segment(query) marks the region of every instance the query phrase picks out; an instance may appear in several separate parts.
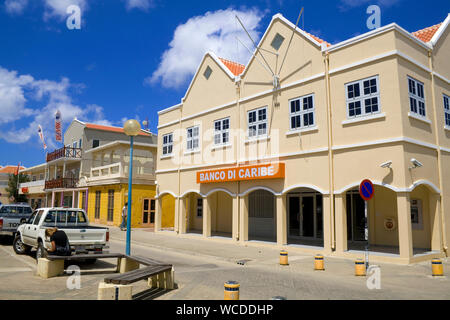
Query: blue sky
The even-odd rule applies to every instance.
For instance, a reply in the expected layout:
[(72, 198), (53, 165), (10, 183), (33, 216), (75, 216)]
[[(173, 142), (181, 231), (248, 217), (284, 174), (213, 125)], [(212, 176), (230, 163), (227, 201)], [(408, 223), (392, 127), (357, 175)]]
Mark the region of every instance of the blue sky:
[[(292, 0), (214, 1), (108, 0), (0, 0), (0, 165), (16, 164), (20, 161), (24, 166), (31, 166), (44, 162), (45, 154), (37, 133), (37, 124), (42, 125), (49, 152), (59, 146), (54, 140), (54, 113), (58, 108), (62, 113), (64, 130), (74, 117), (91, 122), (121, 126), (125, 118), (149, 119), (151, 132), (157, 132), (157, 111), (179, 103), (205, 51), (212, 50), (220, 56), (246, 64), (249, 57), (242, 47), (237, 47), (235, 36), (247, 40), (233, 17), (237, 12), (256, 40), (263, 34), (274, 14), (280, 13), (295, 23), (301, 7), (305, 7), (304, 20), (299, 23), (307, 31), (333, 44), (366, 32), (367, 8), (371, 3), (381, 6), (381, 25), (395, 22), (410, 32), (442, 22), (450, 11), (450, 2), (446, 0), (417, 1), (413, 0), (376, 0), (296, 1)], [(66, 25), (66, 7), (76, 3), (81, 9), (81, 30), (69, 30)]]

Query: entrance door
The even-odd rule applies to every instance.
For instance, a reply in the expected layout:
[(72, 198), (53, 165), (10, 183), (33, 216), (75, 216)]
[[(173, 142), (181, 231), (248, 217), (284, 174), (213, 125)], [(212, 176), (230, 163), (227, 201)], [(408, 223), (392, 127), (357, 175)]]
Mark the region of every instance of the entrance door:
[(142, 226), (145, 227), (154, 227), (155, 213), (155, 209), (156, 203), (155, 199), (144, 199), (143, 201)]
[(361, 197), (358, 192), (348, 192), (346, 202), (347, 200), (347, 235), (349, 241), (365, 241), (365, 223), (366, 225), (365, 216), (365, 205), (364, 201)]
[(317, 231), (322, 229), (320, 225), (318, 228), (318, 223), (322, 223), (321, 219), (318, 221), (317, 217), (318, 213), (316, 198), (314, 195), (289, 195), (289, 236), (296, 237), (317, 237), (318, 233)]
[(299, 236), (300, 234), (300, 197), (290, 196), (289, 199), (289, 235), (292, 236)]
[(301, 221), (302, 229), (302, 234), (300, 235), (307, 237), (313, 237), (314, 235), (314, 211), (315, 213), (314, 207), (315, 209), (314, 197), (312, 196), (305, 196), (301, 198), (302, 217)]

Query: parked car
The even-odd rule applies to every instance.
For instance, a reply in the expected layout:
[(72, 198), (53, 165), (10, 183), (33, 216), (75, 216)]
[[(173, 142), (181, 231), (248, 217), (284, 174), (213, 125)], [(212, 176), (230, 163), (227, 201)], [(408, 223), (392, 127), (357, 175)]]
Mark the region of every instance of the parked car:
[(34, 248), (37, 250), (36, 259), (46, 256), (46, 250), (51, 248), (50, 239), (45, 236), (45, 229), (55, 227), (65, 232), (69, 240), (72, 252), (79, 253), (87, 253), (91, 251), (101, 252), (106, 248), (109, 241), (109, 229), (107, 228), (90, 226), (84, 210), (76, 208), (42, 208), (35, 211), (26, 223), (22, 224), (18, 227), (16, 236), (13, 243), (13, 247), (16, 254), (23, 254), (28, 252)]
[(14, 235), (16, 232), (20, 224), (26, 222), (32, 214), (32, 208), (26, 203), (17, 203), (15, 204), (7, 204), (0, 206), (0, 235)]

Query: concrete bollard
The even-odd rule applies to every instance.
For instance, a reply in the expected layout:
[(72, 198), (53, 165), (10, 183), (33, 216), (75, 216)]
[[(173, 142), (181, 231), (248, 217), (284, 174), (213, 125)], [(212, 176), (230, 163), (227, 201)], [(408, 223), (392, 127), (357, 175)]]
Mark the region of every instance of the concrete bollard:
[(132, 285), (121, 285), (106, 283), (103, 281), (99, 283), (98, 292), (98, 300), (132, 300)]
[(117, 268), (117, 272), (122, 274), (123, 273), (124, 273), (138, 269), (139, 269), (140, 265), (139, 263), (131, 259), (127, 258), (118, 258)]
[(283, 249), (280, 253), (280, 265), (288, 265), (288, 252), (284, 250)]
[(238, 282), (234, 281), (226, 281), (224, 285), (224, 300), (239, 300), (239, 291), (240, 285)]
[(357, 259), (355, 262), (355, 276), (365, 276), (366, 274), (366, 269), (364, 260), (360, 259)]
[(39, 258), (38, 260), (37, 273), (40, 277), (45, 278), (45, 279), (55, 277), (63, 274), (64, 272), (64, 260), (49, 260), (45, 258)]
[(442, 261), (439, 259), (433, 259), (432, 262), (432, 276), (444, 276), (443, 267)]
[(175, 287), (175, 280), (174, 269), (172, 266), (172, 269), (168, 271), (155, 275), (149, 278), (148, 279), (148, 286), (152, 288), (167, 289), (174, 289)]
[(314, 266), (314, 270), (320, 271), (324, 271), (325, 270), (324, 265), (324, 257), (321, 255), (316, 255), (315, 257)]

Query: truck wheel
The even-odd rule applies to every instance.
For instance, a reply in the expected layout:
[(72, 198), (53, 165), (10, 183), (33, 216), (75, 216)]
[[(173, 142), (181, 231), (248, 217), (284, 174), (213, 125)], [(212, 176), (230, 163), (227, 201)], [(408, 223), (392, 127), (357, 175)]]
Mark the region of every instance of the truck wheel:
[(22, 255), (25, 254), (29, 253), (31, 249), (32, 248), (24, 244), (21, 240), (20, 235), (16, 235), (13, 242), (13, 248), (16, 254)]
[(39, 242), (36, 254), (36, 260), (38, 260), (40, 258), (46, 258), (47, 254), (46, 250), (43, 245), (42, 242)]

